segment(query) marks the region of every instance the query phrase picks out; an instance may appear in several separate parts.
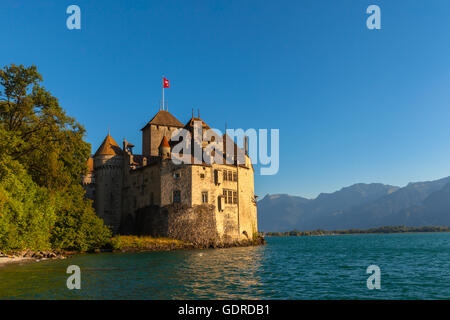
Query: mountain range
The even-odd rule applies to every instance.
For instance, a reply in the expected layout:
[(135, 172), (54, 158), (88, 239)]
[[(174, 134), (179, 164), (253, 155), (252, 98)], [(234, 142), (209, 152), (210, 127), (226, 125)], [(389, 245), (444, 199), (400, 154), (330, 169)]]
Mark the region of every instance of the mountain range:
[(396, 225), (413, 226), (450, 226), (450, 176), (442, 179), (431, 181), (410, 183), (404, 187), (400, 187), (378, 183), (367, 184), (363, 183), (355, 184), (332, 193), (322, 193), (314, 199), (310, 199), (284, 194), (267, 195), (257, 203), (258, 209), (258, 227), (260, 231), (269, 232), (282, 232), (294, 230), (305, 231), (319, 229), (331, 230), (348, 229), (362, 229)]

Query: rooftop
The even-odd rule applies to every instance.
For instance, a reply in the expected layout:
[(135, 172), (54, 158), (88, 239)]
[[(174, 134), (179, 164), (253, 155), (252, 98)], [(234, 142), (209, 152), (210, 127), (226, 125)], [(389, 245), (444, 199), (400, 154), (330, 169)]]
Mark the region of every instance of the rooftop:
[(107, 136), (104, 140), (96, 152), (94, 156), (94, 157), (100, 155), (122, 155), (123, 153), (122, 149), (119, 146), (110, 135), (109, 132)]
[(172, 114), (165, 110), (160, 110), (147, 124), (146, 126), (141, 129), (142, 130), (143, 130), (152, 124), (155, 125), (159, 125), (175, 127), (180, 127), (180, 128), (184, 126), (179, 120), (175, 118)]

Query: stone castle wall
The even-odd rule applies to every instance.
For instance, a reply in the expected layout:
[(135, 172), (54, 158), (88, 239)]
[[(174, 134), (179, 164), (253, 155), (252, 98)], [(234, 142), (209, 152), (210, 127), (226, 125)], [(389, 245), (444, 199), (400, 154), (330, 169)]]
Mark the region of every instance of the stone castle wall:
[(192, 202), (193, 187), (192, 182), (192, 166), (188, 165), (176, 165), (169, 159), (162, 160), (160, 167), (161, 203), (160, 201), (161, 206), (166, 206), (172, 204), (174, 201), (173, 197), (174, 195), (174, 191), (180, 191), (180, 204), (190, 207), (193, 203)]
[(94, 161), (95, 179), (95, 187), (94, 206), (99, 217), (103, 219), (106, 225), (111, 226), (113, 232), (117, 232), (119, 229), (121, 221), (122, 197), (122, 193), (123, 161), (122, 157), (105, 155), (96, 157)]
[[(169, 237), (201, 243), (228, 244), (242, 240), (252, 240), (257, 231), (256, 206), (254, 202), (253, 177), (253, 169), (249, 166), (239, 167), (227, 165), (175, 165), (169, 160), (162, 160), (161, 162), (129, 172), (124, 179), (125, 188), (123, 192), (124, 198), (123, 202), (124, 206), (120, 233)], [(237, 199), (226, 204), (222, 199), (224, 190), (235, 192)], [(173, 194), (175, 190), (180, 191), (180, 203), (174, 203)], [(161, 196), (152, 203), (149, 199), (149, 192)], [(223, 179), (224, 172), (232, 177), (236, 176), (236, 179)], [(148, 184), (156, 184), (159, 188), (152, 189)], [(203, 192), (207, 193), (207, 200), (201, 196)]]
[(190, 242), (198, 246), (205, 247), (222, 245), (223, 241), (216, 230), (216, 225), (214, 209), (211, 205), (205, 205), (190, 207), (179, 205), (171, 205), (166, 207), (150, 206), (138, 209), (135, 216), (134, 225), (134, 234), (141, 235), (149, 235), (155, 237), (166, 237)]
[(157, 163), (134, 170), (130, 170), (124, 171), (123, 184), (123, 196), (121, 218), (121, 232), (129, 233), (133, 233), (133, 226), (129, 227), (129, 221), (134, 221), (135, 212), (140, 208), (146, 207), (154, 205), (159, 207), (161, 204), (161, 198), (160, 169), (159, 165)]

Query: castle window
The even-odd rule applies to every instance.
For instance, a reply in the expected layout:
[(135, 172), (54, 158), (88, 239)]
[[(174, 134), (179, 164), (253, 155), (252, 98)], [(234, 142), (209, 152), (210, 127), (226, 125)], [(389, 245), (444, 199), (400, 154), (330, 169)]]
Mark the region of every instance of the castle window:
[(238, 202), (237, 196), (237, 192), (235, 191), (233, 191), (233, 204), (237, 204)]
[(173, 203), (180, 203), (181, 201), (181, 194), (179, 190), (174, 190), (173, 193)]
[(208, 203), (208, 192), (206, 191), (204, 192), (202, 192), (202, 203)]
[[(223, 189), (223, 195), (225, 203), (228, 204), (233, 204), (233, 197), (234, 195), (232, 190)], [(235, 203), (237, 203), (237, 198), (236, 201)]]
[(218, 199), (218, 209), (219, 211), (223, 211), (224, 209), (224, 198), (223, 196), (219, 196)]
[(219, 172), (218, 170), (214, 170), (214, 181), (217, 186), (220, 182), (219, 179)]
[(226, 181), (237, 181), (237, 173), (229, 170), (223, 170), (223, 180)]
[(205, 174), (200, 174), (200, 178), (203, 179), (205, 178)]
[(234, 203), (231, 201), (233, 200), (232, 195), (232, 191), (230, 190), (228, 190), (228, 203), (230, 204)]
[(178, 172), (176, 173), (174, 173), (173, 176), (175, 179), (179, 179), (180, 177), (180, 173)]

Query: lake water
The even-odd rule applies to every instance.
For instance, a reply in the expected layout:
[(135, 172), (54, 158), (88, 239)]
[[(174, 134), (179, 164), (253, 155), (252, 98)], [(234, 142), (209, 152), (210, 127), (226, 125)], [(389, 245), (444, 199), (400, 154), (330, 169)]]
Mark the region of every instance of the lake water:
[[(310, 237), (267, 237), (267, 246), (206, 250), (193, 250), (166, 252), (80, 255), (66, 260), (52, 260), (0, 267), (0, 299), (203, 299), (450, 299), (450, 233), (445, 233), (421, 234), (354, 235)], [(67, 277), (66, 270), (69, 265), (78, 265), (81, 269), (81, 290), (68, 290), (66, 286)], [(381, 268), (381, 290), (368, 290), (366, 283), (367, 279), (366, 268), (374, 264)]]

